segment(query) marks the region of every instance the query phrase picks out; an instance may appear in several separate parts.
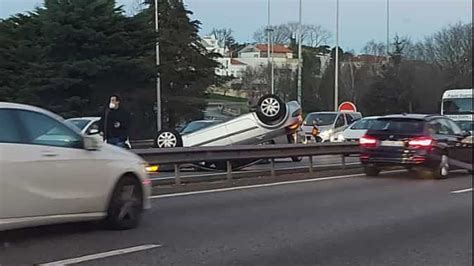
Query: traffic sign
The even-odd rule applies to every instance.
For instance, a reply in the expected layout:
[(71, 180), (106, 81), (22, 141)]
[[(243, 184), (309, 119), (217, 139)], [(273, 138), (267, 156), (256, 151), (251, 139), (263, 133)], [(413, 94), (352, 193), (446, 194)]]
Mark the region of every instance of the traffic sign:
[(344, 102), (339, 105), (338, 110), (341, 112), (356, 112), (357, 110), (355, 105), (351, 102)]

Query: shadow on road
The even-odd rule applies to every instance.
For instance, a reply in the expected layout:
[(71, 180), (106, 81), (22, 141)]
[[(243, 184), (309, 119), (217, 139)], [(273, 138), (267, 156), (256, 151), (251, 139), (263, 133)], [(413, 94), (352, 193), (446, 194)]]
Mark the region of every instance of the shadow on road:
[(59, 236), (81, 234), (86, 233), (90, 233), (102, 230), (104, 230), (104, 226), (98, 222), (81, 222), (77, 223), (71, 223), (54, 225), (50, 225), (28, 228), (11, 230), (7, 231), (0, 232), (0, 250), (9, 246), (13, 244), (19, 244), (23, 242), (28, 242), (29, 239), (52, 238)]

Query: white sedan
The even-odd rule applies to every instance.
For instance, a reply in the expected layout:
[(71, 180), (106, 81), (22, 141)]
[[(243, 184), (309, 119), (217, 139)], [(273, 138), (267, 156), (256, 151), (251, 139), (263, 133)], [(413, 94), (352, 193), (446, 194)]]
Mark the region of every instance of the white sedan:
[(378, 117), (379, 116), (372, 116), (370, 117), (365, 117), (355, 122), (335, 137), (335, 141), (337, 142), (348, 141), (359, 141), (359, 140), (367, 131), (374, 123)]
[(129, 229), (137, 226), (140, 220), (142, 209), (149, 208), (150, 182), (146, 170), (146, 163), (139, 157), (123, 149), (102, 143), (92, 136), (82, 135), (78, 129), (65, 122), (62, 118), (42, 109), (30, 106), (10, 103), (0, 102), (0, 120), (2, 124), (0, 131), (0, 231), (23, 227), (35, 226), (48, 224), (102, 219), (113, 229)]
[[(72, 118), (65, 120), (78, 128), (79, 128), (82, 134), (86, 135), (90, 135), (96, 137), (98, 140), (103, 141), (103, 138), (100, 132), (100, 124), (101, 117), (79, 117), (77, 118)], [(125, 145), (126, 143), (128, 150), (132, 148), (129, 138), (125, 142)]]

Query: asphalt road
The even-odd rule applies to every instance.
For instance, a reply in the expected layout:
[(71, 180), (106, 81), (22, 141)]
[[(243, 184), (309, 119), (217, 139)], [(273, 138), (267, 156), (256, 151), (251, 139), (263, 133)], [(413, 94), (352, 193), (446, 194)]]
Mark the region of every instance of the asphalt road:
[[(109, 231), (101, 229), (95, 224), (87, 223), (18, 230), (0, 233), (0, 265), (9, 265), (43, 263), (94, 255), (80, 265), (338, 265), (472, 265), (472, 176), (463, 173), (453, 174), (452, 178), (444, 180), (415, 179), (406, 172), (387, 173), (377, 178), (352, 176), (242, 189), (154, 199), (152, 208), (145, 216), (140, 228), (129, 231)], [(118, 255), (132, 247), (145, 250)]]

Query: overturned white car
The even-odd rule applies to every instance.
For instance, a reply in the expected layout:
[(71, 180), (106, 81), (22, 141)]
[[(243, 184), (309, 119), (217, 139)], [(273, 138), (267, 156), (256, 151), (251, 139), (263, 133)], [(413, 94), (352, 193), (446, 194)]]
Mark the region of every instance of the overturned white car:
[[(287, 143), (294, 141), (291, 137), (298, 129), (302, 123), (301, 108), (298, 102), (294, 101), (285, 103), (278, 97), (274, 95), (264, 95), (259, 101), (255, 112), (249, 113), (228, 121), (202, 129), (192, 133), (184, 135), (180, 135), (177, 131), (164, 129), (159, 131), (155, 139), (155, 147), (160, 148), (210, 146), (237, 145), (275, 143), (282, 139)], [(213, 162), (214, 163), (207, 162), (200, 166), (207, 168), (223, 168), (221, 163)], [(233, 162), (234, 169), (239, 167), (250, 162)]]

